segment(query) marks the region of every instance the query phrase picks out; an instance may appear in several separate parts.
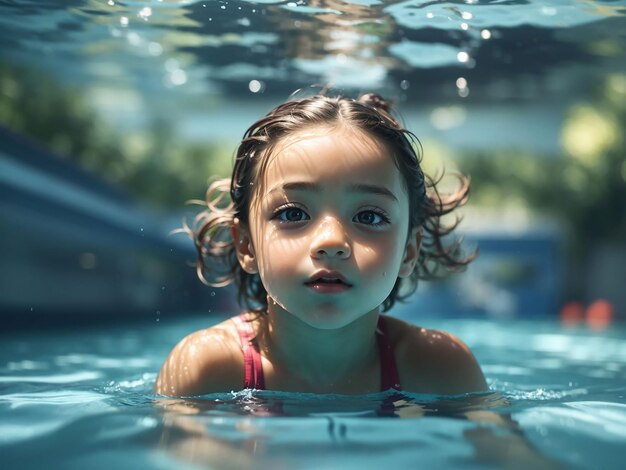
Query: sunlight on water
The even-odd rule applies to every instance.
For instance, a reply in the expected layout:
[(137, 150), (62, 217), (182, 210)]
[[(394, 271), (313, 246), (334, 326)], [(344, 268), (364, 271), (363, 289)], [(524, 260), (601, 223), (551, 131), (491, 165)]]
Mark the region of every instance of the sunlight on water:
[[(78, 391), (70, 390), (64, 391), (51, 389), (53, 390), (43, 392), (17, 393), (3, 394), (0, 398), (0, 409), (6, 408), (11, 411), (2, 420), (0, 427), (0, 445), (27, 441), (37, 436), (44, 436), (49, 435), (64, 425), (72, 422), (82, 416), (104, 412), (111, 412), (113, 408), (105, 404), (106, 395), (88, 391)], [(48, 383), (53, 384), (62, 383), (61, 381), (49, 380)]]
[[(448, 2), (353, 0), (128, 0), (22, 1), (0, 0), (0, 115), (26, 134), (48, 112), (54, 121), (94, 115), (93, 135), (76, 128), (41, 132), (59, 155), (85, 146), (80, 164), (117, 182), (130, 181), (153, 196), (156, 187), (184, 199), (176, 190), (196, 178), (204, 188), (207, 175), (230, 166), (233, 148), (227, 144), (244, 131), (248, 116), (287, 98), (297, 89), (300, 97), (330, 86), (341, 92), (378, 91), (401, 105), (434, 156), (447, 163), (471, 151), (482, 152), (507, 169), (507, 182), (519, 174), (533, 182), (551, 173), (578, 217), (587, 201), (604, 187), (598, 175), (613, 154), (620, 165), (610, 170), (616, 184), (626, 182), (626, 166), (620, 149), (626, 80), (626, 5), (624, 1), (471, 0)], [(321, 395), (245, 390), (178, 399), (154, 395), (153, 388), (161, 363), (178, 339), (213, 322), (215, 318), (184, 318), (173, 284), (162, 280), (171, 266), (148, 262), (128, 265), (129, 278), (108, 274), (119, 282), (108, 290), (96, 283), (76, 290), (77, 305), (96, 305), (116, 324), (129, 297), (138, 310), (152, 312), (149, 320), (114, 328), (3, 334), (0, 356), (0, 468), (299, 468), (487, 468), (508, 452), (519, 468), (550, 468), (555, 462), (571, 468), (621, 468), (626, 440), (626, 330), (619, 324), (583, 322), (569, 329), (539, 314), (556, 315), (556, 306), (537, 312), (520, 303), (553, 281), (544, 279), (517, 296), (488, 278), (531, 276), (525, 271), (473, 272), (451, 292), (492, 320), (419, 317), (408, 307), (398, 314), (411, 322), (450, 331), (464, 340), (479, 360), (492, 392), (451, 397), (389, 392), (358, 396)], [(14, 199), (27, 192), (40, 203), (64, 205), (72, 212), (105, 217), (145, 241), (160, 229), (144, 223), (138, 213), (119, 211), (120, 203), (0, 152), (0, 183)], [(87, 245), (69, 256), (70, 262), (38, 276), (54, 301), (110, 264), (126, 265), (127, 259), (113, 258), (118, 246), (100, 254)], [(3, 283), (23, 274), (25, 289), (9, 289), (10, 305), (28, 304), (19, 314), (34, 314), (39, 309), (30, 272), (39, 269), (39, 252), (6, 245)], [(507, 204), (490, 224), (518, 235), (531, 226), (530, 209), (519, 195), (507, 195)], [(44, 229), (61, 233), (61, 242), (44, 254), (61, 260), (77, 231), (58, 216)], [(32, 206), (19, 206), (3, 221), (2, 234), (17, 227)], [(502, 203), (501, 180), (483, 192), (484, 201)], [(49, 216), (46, 204), (28, 235), (43, 244), (41, 217)], [(600, 228), (593, 209), (583, 231)], [(161, 167), (171, 173), (164, 183), (152, 179)], [(619, 238), (611, 216), (605, 239)], [(105, 152), (96, 155), (89, 143), (100, 138)], [(171, 295), (168, 309), (151, 307), (162, 300)], [(179, 279), (181, 292), (188, 293), (188, 281)], [(58, 105), (62, 89), (70, 106)], [(30, 122), (17, 112), (30, 109)]]
[(626, 428), (624, 424), (626, 420), (626, 405), (622, 404), (601, 402), (583, 402), (565, 403), (560, 408), (548, 407), (537, 407), (523, 412), (519, 415), (521, 423), (550, 428), (560, 428), (576, 434), (580, 433), (595, 439), (623, 443), (626, 438)]
[(71, 383), (83, 381), (87, 381), (101, 378), (102, 374), (95, 372), (89, 372), (78, 372), (69, 374), (42, 376), (23, 376), (19, 377), (9, 376), (0, 376), (0, 381), (5, 383), (18, 382), (22, 383), (26, 382), (55, 383), (59, 384), (64, 383)]
[[(519, 32), (535, 32), (548, 50), (583, 59), (590, 49), (607, 50), (608, 42), (600, 49), (600, 32), (595, 25), (618, 20), (626, 15), (625, 5), (591, 0), (582, 2), (564, 1), (548, 6), (539, 1), (501, 2), (425, 3), (417, 1), (397, 2), (313, 1), (199, 1), (180, 2), (130, 2), (87, 2), (66, 9), (54, 9), (45, 2), (34, 2), (29, 22), (12, 22), (12, 3), (0, 5), (4, 20), (0, 20), (17, 47), (6, 52), (24, 59), (38, 48), (51, 51), (55, 47), (64, 49), (64, 56), (42, 57), (40, 64), (83, 83), (96, 82), (94, 88), (105, 104), (117, 90), (135, 97), (123, 105), (143, 106), (140, 94), (163, 88), (197, 96), (204, 94), (217, 95), (233, 88), (234, 83), (248, 83), (253, 79), (268, 85), (269, 93), (279, 88), (287, 93), (294, 90), (283, 86), (298, 76), (300, 84), (327, 83), (351, 87), (400, 87), (400, 82), (416, 84), (403, 90), (410, 95), (427, 86), (432, 89), (432, 70), (454, 68), (471, 72), (466, 92), (503, 97), (523, 90), (505, 89), (507, 85), (497, 80), (510, 78), (506, 71), (511, 65), (531, 59), (519, 47), (499, 48), (498, 43), (509, 45), (511, 41), (528, 41)], [(573, 86), (571, 74), (552, 56), (535, 55), (536, 70), (559, 78), (564, 92)], [(597, 63), (587, 65), (599, 73), (621, 54), (601, 54)], [(54, 45), (41, 46), (25, 39), (34, 33), (50, 35)], [(569, 35), (568, 30), (584, 33), (585, 44), (576, 45), (575, 34)], [(133, 89), (133, 84), (141, 80), (142, 90)], [(546, 88), (537, 80), (537, 94)], [(59, 30), (56, 24), (63, 24), (67, 30)]]
[[(620, 353), (626, 343), (626, 337), (617, 330), (602, 335), (579, 329), (566, 330), (551, 322), (487, 322), (475, 320), (421, 319), (430, 326), (445, 329), (466, 339), (481, 364), (494, 393), (447, 397), (392, 392), (358, 396), (304, 394), (246, 390), (181, 399), (154, 396), (152, 390), (159, 365), (176, 339), (207, 322), (196, 319), (167, 326), (160, 323), (120, 338), (119, 333), (98, 332), (42, 336), (36, 340), (37, 348), (29, 351), (20, 339), (5, 339), (2, 357), (8, 359), (0, 369), (2, 379), (0, 441), (5, 459), (29, 459), (23, 448), (37, 449), (70, 441), (86, 450), (119, 445), (127, 451), (138, 445), (145, 450), (135, 456), (138, 466), (150, 466), (151, 447), (157, 443), (170, 465), (184, 465), (194, 462), (217, 467), (224, 458), (232, 458), (244, 468), (255, 464), (309, 468), (341, 463), (349, 468), (374, 468), (392, 458), (394, 466), (413, 465), (417, 448), (422, 462), (447, 467), (458, 461), (471, 468), (476, 432), (497, 445), (497, 436), (514, 436), (513, 428), (519, 426), (527, 442), (540, 454), (574, 466), (616, 468), (610, 464), (626, 441), (626, 388), (623, 383), (626, 361)], [(474, 420), (487, 411), (506, 420), (509, 414), (516, 425), (477, 424)], [(57, 455), (59, 465), (72, 455), (70, 449)], [(115, 336), (128, 346), (120, 356)], [(578, 348), (589, 355), (567, 354), (568, 348)], [(586, 445), (570, 452), (572, 443), (584, 440)], [(589, 364), (602, 375), (589, 374)], [(354, 450), (367, 447), (367, 457)], [(592, 352), (601, 345), (607, 346), (601, 353)], [(71, 355), (63, 344), (73, 343)], [(38, 351), (48, 351), (44, 359)]]

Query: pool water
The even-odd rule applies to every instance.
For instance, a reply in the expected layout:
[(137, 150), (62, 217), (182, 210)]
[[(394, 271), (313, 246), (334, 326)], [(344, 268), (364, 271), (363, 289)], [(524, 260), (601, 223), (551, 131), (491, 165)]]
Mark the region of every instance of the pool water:
[[(317, 395), (243, 390), (186, 399), (168, 399), (151, 393), (159, 367), (173, 345), (186, 334), (223, 319), (180, 316), (152, 323), (74, 331), (25, 332), (3, 336), (0, 357), (0, 467), (5, 468), (238, 468), (432, 468), (489, 468), (507, 466), (526, 468), (621, 468), (626, 442), (626, 330), (623, 325), (599, 332), (583, 326), (565, 327), (552, 320), (498, 322), (472, 319), (419, 318), (419, 325), (444, 329), (458, 335), (472, 348), (494, 393), (447, 397), (392, 392), (359, 396)], [(499, 424), (488, 420), (495, 415), (503, 419)]]

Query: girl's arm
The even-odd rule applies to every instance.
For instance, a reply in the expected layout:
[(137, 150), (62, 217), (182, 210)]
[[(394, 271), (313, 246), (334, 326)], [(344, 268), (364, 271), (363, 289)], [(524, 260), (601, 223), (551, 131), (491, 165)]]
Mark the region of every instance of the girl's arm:
[[(407, 371), (401, 371), (403, 389), (420, 393), (428, 393), (440, 395), (460, 395), (466, 393), (488, 391), (489, 388), (479, 365), (469, 348), (459, 339), (452, 334), (437, 330), (413, 327), (410, 331), (410, 342), (400, 348), (405, 357), (405, 362), (414, 368), (412, 375), (406, 376)], [(508, 405), (506, 399), (498, 395), (488, 394), (468, 398), (476, 401), (471, 405), (481, 408), (470, 411), (461, 411), (457, 416), (465, 418), (477, 423), (475, 427), (464, 432), (464, 436), (474, 445), (477, 459), (482, 463), (493, 464), (510, 469), (558, 469), (563, 468), (558, 463), (544, 456), (527, 440), (518, 424), (507, 414), (500, 414), (485, 408), (492, 407), (500, 407)]]
[(198, 331), (187, 336), (176, 345), (162, 366), (155, 385), (155, 393), (173, 397), (190, 396), (211, 393), (227, 392), (241, 388), (243, 384), (243, 361), (240, 349), (233, 344), (232, 335), (229, 331), (221, 328), (212, 328)]
[(476, 427), (464, 431), (464, 435), (472, 444), (475, 450), (475, 457), (479, 462), (498, 466), (507, 469), (521, 469), (555, 470), (564, 468), (561, 464), (542, 454), (528, 441), (518, 423), (512, 419), (509, 414), (500, 414), (487, 410), (476, 410), (464, 413), (466, 418), (477, 423)]
[(399, 336), (396, 348), (396, 354), (403, 390), (410, 392), (440, 395), (455, 395), (489, 390), (487, 383), (479, 365), (469, 348), (459, 339), (453, 335), (443, 331), (423, 328), (411, 325), (407, 325)]

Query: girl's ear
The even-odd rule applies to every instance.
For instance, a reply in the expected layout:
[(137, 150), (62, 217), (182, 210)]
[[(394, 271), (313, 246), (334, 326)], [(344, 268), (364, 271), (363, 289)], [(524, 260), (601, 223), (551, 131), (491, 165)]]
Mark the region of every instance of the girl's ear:
[(238, 260), (243, 270), (250, 274), (258, 273), (258, 269), (254, 249), (250, 235), (247, 229), (243, 226), (238, 218), (234, 218), (233, 222), (230, 228), (230, 232), (234, 243)]
[(403, 278), (410, 276), (418, 262), (422, 239), (422, 233), (421, 228), (414, 228), (411, 232), (408, 238), (398, 277)]

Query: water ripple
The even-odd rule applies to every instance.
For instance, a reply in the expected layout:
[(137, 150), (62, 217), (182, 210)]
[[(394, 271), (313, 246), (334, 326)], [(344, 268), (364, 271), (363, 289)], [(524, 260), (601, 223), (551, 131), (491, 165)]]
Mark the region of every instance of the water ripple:
[(102, 378), (102, 374), (98, 372), (88, 371), (78, 372), (67, 374), (41, 375), (39, 376), (0, 376), (0, 383), (25, 383), (29, 382), (34, 383), (47, 383), (54, 384), (71, 383), (98, 379)]

